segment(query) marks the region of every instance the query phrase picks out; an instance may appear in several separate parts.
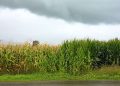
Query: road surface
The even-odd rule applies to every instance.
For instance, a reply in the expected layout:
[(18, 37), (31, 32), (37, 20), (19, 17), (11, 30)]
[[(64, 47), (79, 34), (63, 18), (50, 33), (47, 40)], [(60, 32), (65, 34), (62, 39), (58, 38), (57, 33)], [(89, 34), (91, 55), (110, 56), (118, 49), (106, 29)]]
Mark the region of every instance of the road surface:
[(120, 81), (35, 81), (33, 82), (0, 82), (0, 86), (120, 86)]

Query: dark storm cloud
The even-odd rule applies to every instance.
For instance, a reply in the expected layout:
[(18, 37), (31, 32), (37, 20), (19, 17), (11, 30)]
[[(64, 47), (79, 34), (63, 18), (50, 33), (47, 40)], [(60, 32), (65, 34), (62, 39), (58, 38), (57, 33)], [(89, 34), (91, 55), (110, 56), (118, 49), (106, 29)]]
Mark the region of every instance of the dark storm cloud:
[(13, 9), (20, 8), (24, 8), (29, 10), (34, 13), (41, 15), (47, 16), (48, 17), (52, 17), (59, 18), (63, 19), (67, 21), (79, 22), (91, 24), (102, 23), (116, 24), (120, 23), (120, 0), (0, 0), (0, 6), (4, 7), (15, 8)]

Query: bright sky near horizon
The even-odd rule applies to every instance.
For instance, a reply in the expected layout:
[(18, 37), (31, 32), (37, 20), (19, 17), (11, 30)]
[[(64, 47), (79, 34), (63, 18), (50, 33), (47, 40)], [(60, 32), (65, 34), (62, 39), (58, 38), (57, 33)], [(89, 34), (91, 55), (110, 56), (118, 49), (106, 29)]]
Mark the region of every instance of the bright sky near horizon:
[(77, 38), (78, 39), (88, 38), (102, 40), (108, 40), (116, 37), (120, 38), (120, 7), (118, 3), (120, 3), (120, 1), (118, 0), (90, 0), (92, 1), (86, 0), (48, 0), (50, 1), (44, 0), (0, 0), (0, 40), (6, 41), (17, 42), (22, 42), (29, 41), (38, 40), (43, 43), (56, 44), (58, 44), (64, 41), (64, 40)]

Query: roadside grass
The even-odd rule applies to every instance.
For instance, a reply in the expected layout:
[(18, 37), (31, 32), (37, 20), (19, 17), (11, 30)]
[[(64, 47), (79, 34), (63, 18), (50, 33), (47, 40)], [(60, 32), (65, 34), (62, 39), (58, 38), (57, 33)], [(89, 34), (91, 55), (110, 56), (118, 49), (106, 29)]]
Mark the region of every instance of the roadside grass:
[(111, 66), (109, 67), (102, 67), (101, 69), (95, 70), (91, 72), (89, 72), (89, 73), (82, 76), (81, 77), (82, 80), (120, 80), (120, 67), (118, 66)]
[(34, 81), (43, 81), (58, 80), (120, 80), (120, 67), (116, 66), (112, 66), (114, 67), (104, 67), (100, 69), (89, 72), (85, 74), (74, 76), (76, 75), (72, 75), (65, 73), (38, 73), (28, 74), (12, 75), (1, 75), (0, 78), (0, 82), (11, 82), (16, 81), (14, 82), (19, 81), (27, 81), (25, 82)]
[(70, 80), (70, 78), (74, 77), (70, 75), (65, 73), (35, 73), (33, 74), (28, 74), (14, 75), (4, 75), (0, 76), (0, 81), (9, 81), (7, 82), (12, 81), (40, 81), (53, 80)]

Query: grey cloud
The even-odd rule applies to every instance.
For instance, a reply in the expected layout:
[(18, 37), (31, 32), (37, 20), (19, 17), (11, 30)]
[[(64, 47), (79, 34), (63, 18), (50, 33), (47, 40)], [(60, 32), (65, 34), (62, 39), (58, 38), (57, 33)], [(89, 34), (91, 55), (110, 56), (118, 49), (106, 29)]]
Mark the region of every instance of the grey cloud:
[(49, 17), (60, 18), (66, 20), (66, 21), (79, 22), (91, 24), (104, 23), (112, 24), (116, 24), (120, 23), (120, 0), (0, 0), (0, 6), (5, 7), (7, 7), (15, 9), (20, 8), (24, 8), (29, 10), (34, 13), (41, 15), (43, 15)]

